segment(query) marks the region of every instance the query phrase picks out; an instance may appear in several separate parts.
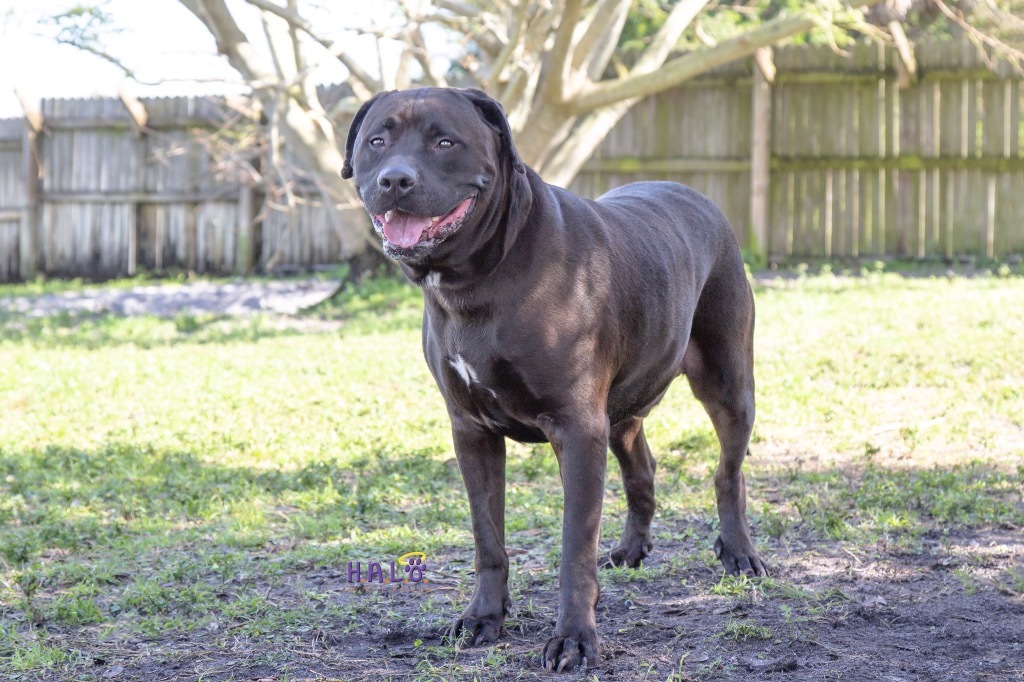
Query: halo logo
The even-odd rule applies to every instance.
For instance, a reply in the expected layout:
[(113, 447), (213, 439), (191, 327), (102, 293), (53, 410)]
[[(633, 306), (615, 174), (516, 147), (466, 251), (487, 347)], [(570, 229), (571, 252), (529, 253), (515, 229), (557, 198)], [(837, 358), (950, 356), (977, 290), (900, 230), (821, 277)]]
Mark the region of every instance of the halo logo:
[(430, 582), (425, 576), (427, 569), (426, 554), (422, 552), (408, 552), (394, 560), (382, 562), (369, 562), (364, 573), (362, 562), (348, 562), (346, 583), (354, 588), (360, 588), (389, 585), (396, 587), (401, 587), (405, 585), (424, 585)]

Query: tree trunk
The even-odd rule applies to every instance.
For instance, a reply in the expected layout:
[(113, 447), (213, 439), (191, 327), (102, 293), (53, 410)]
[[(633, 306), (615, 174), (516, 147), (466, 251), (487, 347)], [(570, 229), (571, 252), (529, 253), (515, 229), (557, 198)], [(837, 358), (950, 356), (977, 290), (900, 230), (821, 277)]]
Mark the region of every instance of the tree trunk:
[(287, 147), (294, 155), (298, 164), (316, 176), (321, 190), (325, 190), (323, 200), (332, 204), (328, 211), (342, 245), (341, 257), (345, 259), (364, 254), (371, 246), (371, 236), (367, 220), (354, 221), (342, 219), (342, 211), (359, 205), (352, 183), (341, 178), (340, 172), (343, 160), (332, 124), (322, 111), (311, 111), (290, 95), (283, 104), (285, 108), (281, 123)]
[(575, 118), (547, 101), (542, 101), (534, 105), (521, 131), (516, 132), (514, 142), (519, 153), (524, 162), (539, 172), (543, 169), (549, 155), (556, 151), (561, 143), (570, 135)]
[(180, 0), (207, 28), (215, 38), (219, 52), (225, 55), (231, 65), (252, 85), (266, 112), (275, 112), (287, 147), (302, 167), (315, 176), (320, 187), (325, 190), (324, 201), (329, 203), (332, 222), (342, 244), (340, 257), (345, 258), (362, 255), (372, 248), (366, 221), (341, 220), (342, 206), (358, 204), (352, 186), (339, 176), (343, 161), (333, 126), (315, 97), (315, 87), (310, 81), (310, 74), (299, 75), (299, 53), (287, 54), (280, 46), (275, 53), (275, 17), (270, 17), (264, 25), (268, 29), (271, 55), (258, 51), (239, 27), (224, 0)]
[(641, 98), (632, 98), (601, 109), (582, 118), (562, 144), (549, 155), (542, 167), (538, 169), (547, 182), (562, 187), (568, 186), (595, 152), (608, 134), (622, 118)]

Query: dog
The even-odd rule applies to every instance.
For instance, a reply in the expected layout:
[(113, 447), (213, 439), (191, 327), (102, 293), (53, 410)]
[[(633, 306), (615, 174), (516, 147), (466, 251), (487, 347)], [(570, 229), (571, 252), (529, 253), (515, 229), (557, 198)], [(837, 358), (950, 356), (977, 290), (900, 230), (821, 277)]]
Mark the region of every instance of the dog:
[(639, 182), (617, 188), (592, 201), (546, 183), (519, 158), (502, 105), (476, 89), (424, 88), (381, 93), (361, 105), (348, 130), (342, 177), (352, 178), (386, 252), (424, 293), (423, 353), (449, 412), (455, 452), (469, 498), (475, 547), (475, 587), (469, 604), (448, 631), (454, 639), (476, 646), (496, 641), (511, 605), (507, 584), (509, 565), (504, 539), (506, 438), (529, 443), (550, 442), (558, 462), (564, 495), (558, 614), (554, 631), (540, 655), (543, 667), (562, 671), (598, 663), (599, 531), (608, 447), (619, 462), (628, 506), (623, 534), (604, 563), (637, 567), (651, 551), (655, 463), (644, 435), (643, 420), (682, 373), (709, 414), (722, 448), (714, 481), (721, 529), (714, 550), (728, 572), (762, 576), (768, 571), (754, 549), (745, 515), (745, 481), (741, 470), (754, 422), (753, 335), (755, 305), (735, 235), (722, 211), (696, 190), (671, 182)]

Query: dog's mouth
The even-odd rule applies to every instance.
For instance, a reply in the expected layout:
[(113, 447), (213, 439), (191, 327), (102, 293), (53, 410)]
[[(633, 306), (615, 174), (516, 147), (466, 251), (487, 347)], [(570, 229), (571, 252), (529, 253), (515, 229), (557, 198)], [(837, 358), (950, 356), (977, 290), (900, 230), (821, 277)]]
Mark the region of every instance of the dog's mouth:
[(382, 233), (387, 242), (400, 249), (410, 249), (415, 246), (431, 242), (438, 242), (451, 234), (461, 226), (473, 207), (475, 196), (471, 196), (461, 202), (450, 212), (442, 216), (424, 217), (396, 209), (372, 216), (373, 223), (378, 232)]

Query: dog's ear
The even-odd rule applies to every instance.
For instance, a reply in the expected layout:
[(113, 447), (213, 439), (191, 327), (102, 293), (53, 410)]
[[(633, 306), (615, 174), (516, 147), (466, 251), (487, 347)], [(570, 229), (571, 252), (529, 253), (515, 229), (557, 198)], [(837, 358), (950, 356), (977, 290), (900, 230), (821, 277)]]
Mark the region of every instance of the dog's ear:
[(533, 203), (533, 196), (526, 168), (513, 143), (510, 126), (501, 104), (482, 91), (475, 89), (463, 89), (462, 91), (479, 110), (484, 121), (499, 133), (503, 147), (502, 151), (506, 156), (514, 172), (508, 179), (508, 196), (504, 224), (504, 233), (502, 237), (502, 253), (507, 254), (515, 242), (518, 235), (526, 225)]
[(525, 166), (519, 156), (514, 144), (508, 120), (500, 103), (482, 91), (474, 88), (467, 88), (461, 90), (480, 111), (483, 119), (500, 134), (505, 153), (509, 155), (514, 170), (520, 173), (525, 173)]
[(359, 109), (350, 123), (345, 149), (345, 157), (341, 172), (342, 179), (350, 179), (353, 175), (352, 161), (354, 152), (355, 141), (362, 123), (365, 117), (374, 104), (384, 95), (388, 94), (386, 91), (375, 95), (365, 102)]

